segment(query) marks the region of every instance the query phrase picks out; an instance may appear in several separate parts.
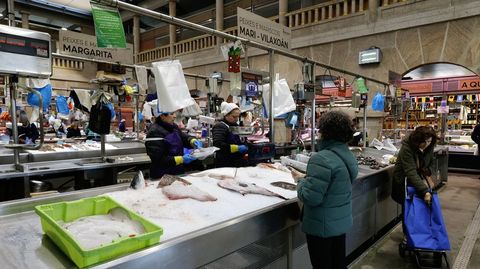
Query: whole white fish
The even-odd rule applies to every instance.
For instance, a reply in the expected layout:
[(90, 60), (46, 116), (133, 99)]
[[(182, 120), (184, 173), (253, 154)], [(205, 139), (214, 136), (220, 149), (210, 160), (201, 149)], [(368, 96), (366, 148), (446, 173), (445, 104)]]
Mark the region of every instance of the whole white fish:
[(183, 199), (190, 198), (200, 201), (215, 201), (218, 199), (192, 185), (188, 185), (180, 181), (175, 181), (170, 185), (162, 187), (162, 192), (171, 200)]
[(260, 187), (253, 183), (246, 183), (233, 179), (226, 179), (217, 182), (217, 185), (225, 189), (226, 189), (238, 192), (243, 195), (250, 193), (251, 194), (257, 194), (269, 196), (274, 196), (279, 197), (283, 199), (287, 199), (286, 198), (280, 195), (270, 191), (264, 188)]
[(146, 187), (146, 183), (142, 172), (140, 169), (136, 174), (132, 181), (130, 185), (130, 187), (136, 190), (140, 189), (144, 189)]
[(192, 184), (188, 181), (180, 177), (173, 175), (166, 174), (162, 176), (162, 177), (159, 181), (157, 187), (158, 188), (162, 188), (170, 185), (176, 181), (178, 181), (183, 183), (186, 185), (190, 185)]

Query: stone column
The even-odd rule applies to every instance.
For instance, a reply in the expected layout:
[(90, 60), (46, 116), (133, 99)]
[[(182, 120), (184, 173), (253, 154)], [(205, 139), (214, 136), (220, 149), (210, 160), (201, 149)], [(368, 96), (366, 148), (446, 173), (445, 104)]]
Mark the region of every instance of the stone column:
[(134, 63), (137, 63), (137, 56), (140, 51), (140, 18), (138, 15), (134, 15), (133, 18), (133, 34), (134, 52)]
[(287, 23), (286, 14), (288, 11), (288, 0), (280, 0), (279, 3), (279, 22), (281, 25), (288, 26)]
[[(170, 55), (172, 59), (174, 55), (174, 45), (176, 42), (176, 26), (172, 24), (170, 24), (169, 27), (170, 47)], [(172, 16), (176, 16), (176, 1), (174, 0), (169, 0), (169, 15)]]
[(28, 29), (29, 27), (29, 17), (30, 13), (22, 10), (23, 11), (20, 11), (22, 22), (22, 28), (24, 28)]
[(216, 30), (221, 31), (224, 29), (224, 0), (216, 0)]
[(377, 20), (377, 16), (378, 8), (380, 5), (380, 0), (368, 0), (368, 14), (369, 22), (373, 22)]

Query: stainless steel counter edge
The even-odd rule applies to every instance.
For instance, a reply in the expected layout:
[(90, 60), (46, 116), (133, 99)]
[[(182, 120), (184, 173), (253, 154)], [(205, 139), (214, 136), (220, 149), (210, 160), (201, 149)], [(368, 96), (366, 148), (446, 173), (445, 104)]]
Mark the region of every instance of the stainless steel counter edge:
[[(120, 157), (125, 157), (127, 156), (133, 159), (129, 161), (116, 161), (112, 163), (107, 162), (86, 164), (81, 165), (80, 163), (86, 159), (73, 159), (62, 161), (40, 162), (31, 163), (27, 163), (21, 164), (26, 167), (26, 171), (22, 172), (0, 173), (0, 179), (30, 176), (40, 175), (51, 174), (62, 172), (86, 170), (105, 168), (127, 165), (143, 164), (150, 163), (150, 159), (147, 154), (131, 154), (133, 155), (118, 156), (114, 156), (110, 157), (116, 159)], [(4, 171), (13, 170), (12, 165), (0, 165), (0, 171)], [(38, 169), (38, 168), (48, 167), (48, 169)], [(100, 159), (98, 158), (90, 158), (86, 160), (93, 159)], [(31, 169), (34, 168), (35, 170)]]
[(61, 193), (54, 194), (46, 196), (32, 198), (28, 198), (3, 202), (0, 203), (0, 217), (8, 215), (22, 213), (30, 211), (33, 211), (35, 206), (40, 205), (58, 202), (71, 201), (79, 199), (88, 197), (97, 196), (105, 193), (124, 190), (129, 187), (129, 182), (124, 184), (120, 184), (94, 188), (92, 189), (80, 190), (71, 192)]

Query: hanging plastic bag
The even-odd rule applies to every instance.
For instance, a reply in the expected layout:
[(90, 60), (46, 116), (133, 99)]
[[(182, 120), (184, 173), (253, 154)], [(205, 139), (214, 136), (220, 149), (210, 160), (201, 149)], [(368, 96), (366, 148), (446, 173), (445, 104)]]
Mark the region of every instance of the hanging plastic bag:
[(380, 93), (376, 93), (376, 94), (372, 100), (372, 109), (375, 111), (379, 111), (383, 112), (384, 110), (385, 103), (384, 100), (384, 96)]
[(112, 103), (106, 103), (105, 105), (110, 111), (111, 115), (111, 119), (112, 121), (115, 120), (116, 117), (114, 107)]
[(356, 79), (356, 83), (355, 83), (357, 91), (361, 94), (368, 93), (368, 88), (366, 87), (365, 80), (361, 77), (360, 77)]
[(30, 119), (30, 122), (36, 122), (39, 118), (39, 107), (33, 107)]
[(171, 61), (157, 62), (152, 64), (153, 68), (152, 69), (155, 76), (155, 82), (157, 89), (159, 106), (162, 108), (162, 112), (172, 112), (194, 104), (196, 102), (191, 98), (183, 71), (182, 66), (178, 60)]
[(69, 110), (73, 110), (75, 106), (75, 104), (73, 98), (69, 97), (68, 96), (67, 102), (67, 106)]
[(92, 131), (99, 134), (109, 134), (110, 132), (110, 125), (112, 117), (112, 114), (110, 109), (107, 105), (102, 102), (98, 102), (90, 108), (90, 119), (89, 123), (88, 128)]
[(64, 96), (57, 96), (56, 99), (56, 104), (57, 112), (61, 114), (68, 115), (70, 111), (68, 107), (67, 100), (68, 99)]
[(195, 102), (191, 106), (185, 107), (182, 112), (182, 115), (186, 117), (194, 117), (202, 114), (203, 113), (199, 105)]
[[(241, 93), (241, 77), (240, 73), (230, 73), (230, 94), (233, 96), (239, 96)], [(221, 97), (223, 97), (219, 95), (221, 94), (218, 95)]]
[[(47, 84), (47, 85), (41, 88), (35, 88), (35, 90), (39, 91), (42, 97), (43, 101), (43, 110), (46, 111), (48, 110), (51, 100), (52, 93), (52, 89), (51, 84)], [(39, 99), (37, 95), (32, 92), (29, 92), (27, 96), (27, 103), (32, 106), (36, 106), (39, 107), (40, 105)]]
[[(274, 114), (273, 112), (274, 117), (296, 110), (296, 105), (287, 82), (285, 79), (278, 79), (278, 73), (277, 78), (274, 82), (273, 102), (274, 106)], [(262, 86), (263, 91), (263, 95), (264, 103), (266, 107), (267, 115), (270, 109), (270, 84), (266, 84)]]

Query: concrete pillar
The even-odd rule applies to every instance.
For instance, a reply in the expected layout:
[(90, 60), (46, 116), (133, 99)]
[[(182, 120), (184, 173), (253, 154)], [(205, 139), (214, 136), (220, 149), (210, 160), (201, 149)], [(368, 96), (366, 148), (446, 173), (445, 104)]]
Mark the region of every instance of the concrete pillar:
[(279, 23), (282, 25), (288, 26), (287, 23), (286, 14), (288, 11), (288, 0), (280, 0), (279, 3)]
[(29, 17), (30, 13), (25, 11), (20, 11), (21, 15), (22, 24), (22, 28), (24, 28), (28, 29), (29, 27)]
[(140, 51), (140, 18), (138, 15), (134, 15), (133, 18), (133, 34), (134, 52), (134, 63), (137, 63), (137, 56)]
[(216, 0), (216, 30), (221, 31), (224, 29), (224, 0)]
[[(174, 45), (176, 42), (176, 26), (172, 24), (170, 24), (169, 27), (170, 46), (170, 55), (173, 59), (174, 53)], [(176, 1), (174, 0), (169, 0), (169, 15), (172, 16), (176, 16)]]
[(15, 18), (14, 0), (7, 0), (7, 12), (8, 22), (8, 26), (16, 27)]
[(380, 4), (380, 0), (368, 0), (368, 13), (369, 21), (372, 22), (376, 21), (377, 20), (377, 16), (378, 8)]

